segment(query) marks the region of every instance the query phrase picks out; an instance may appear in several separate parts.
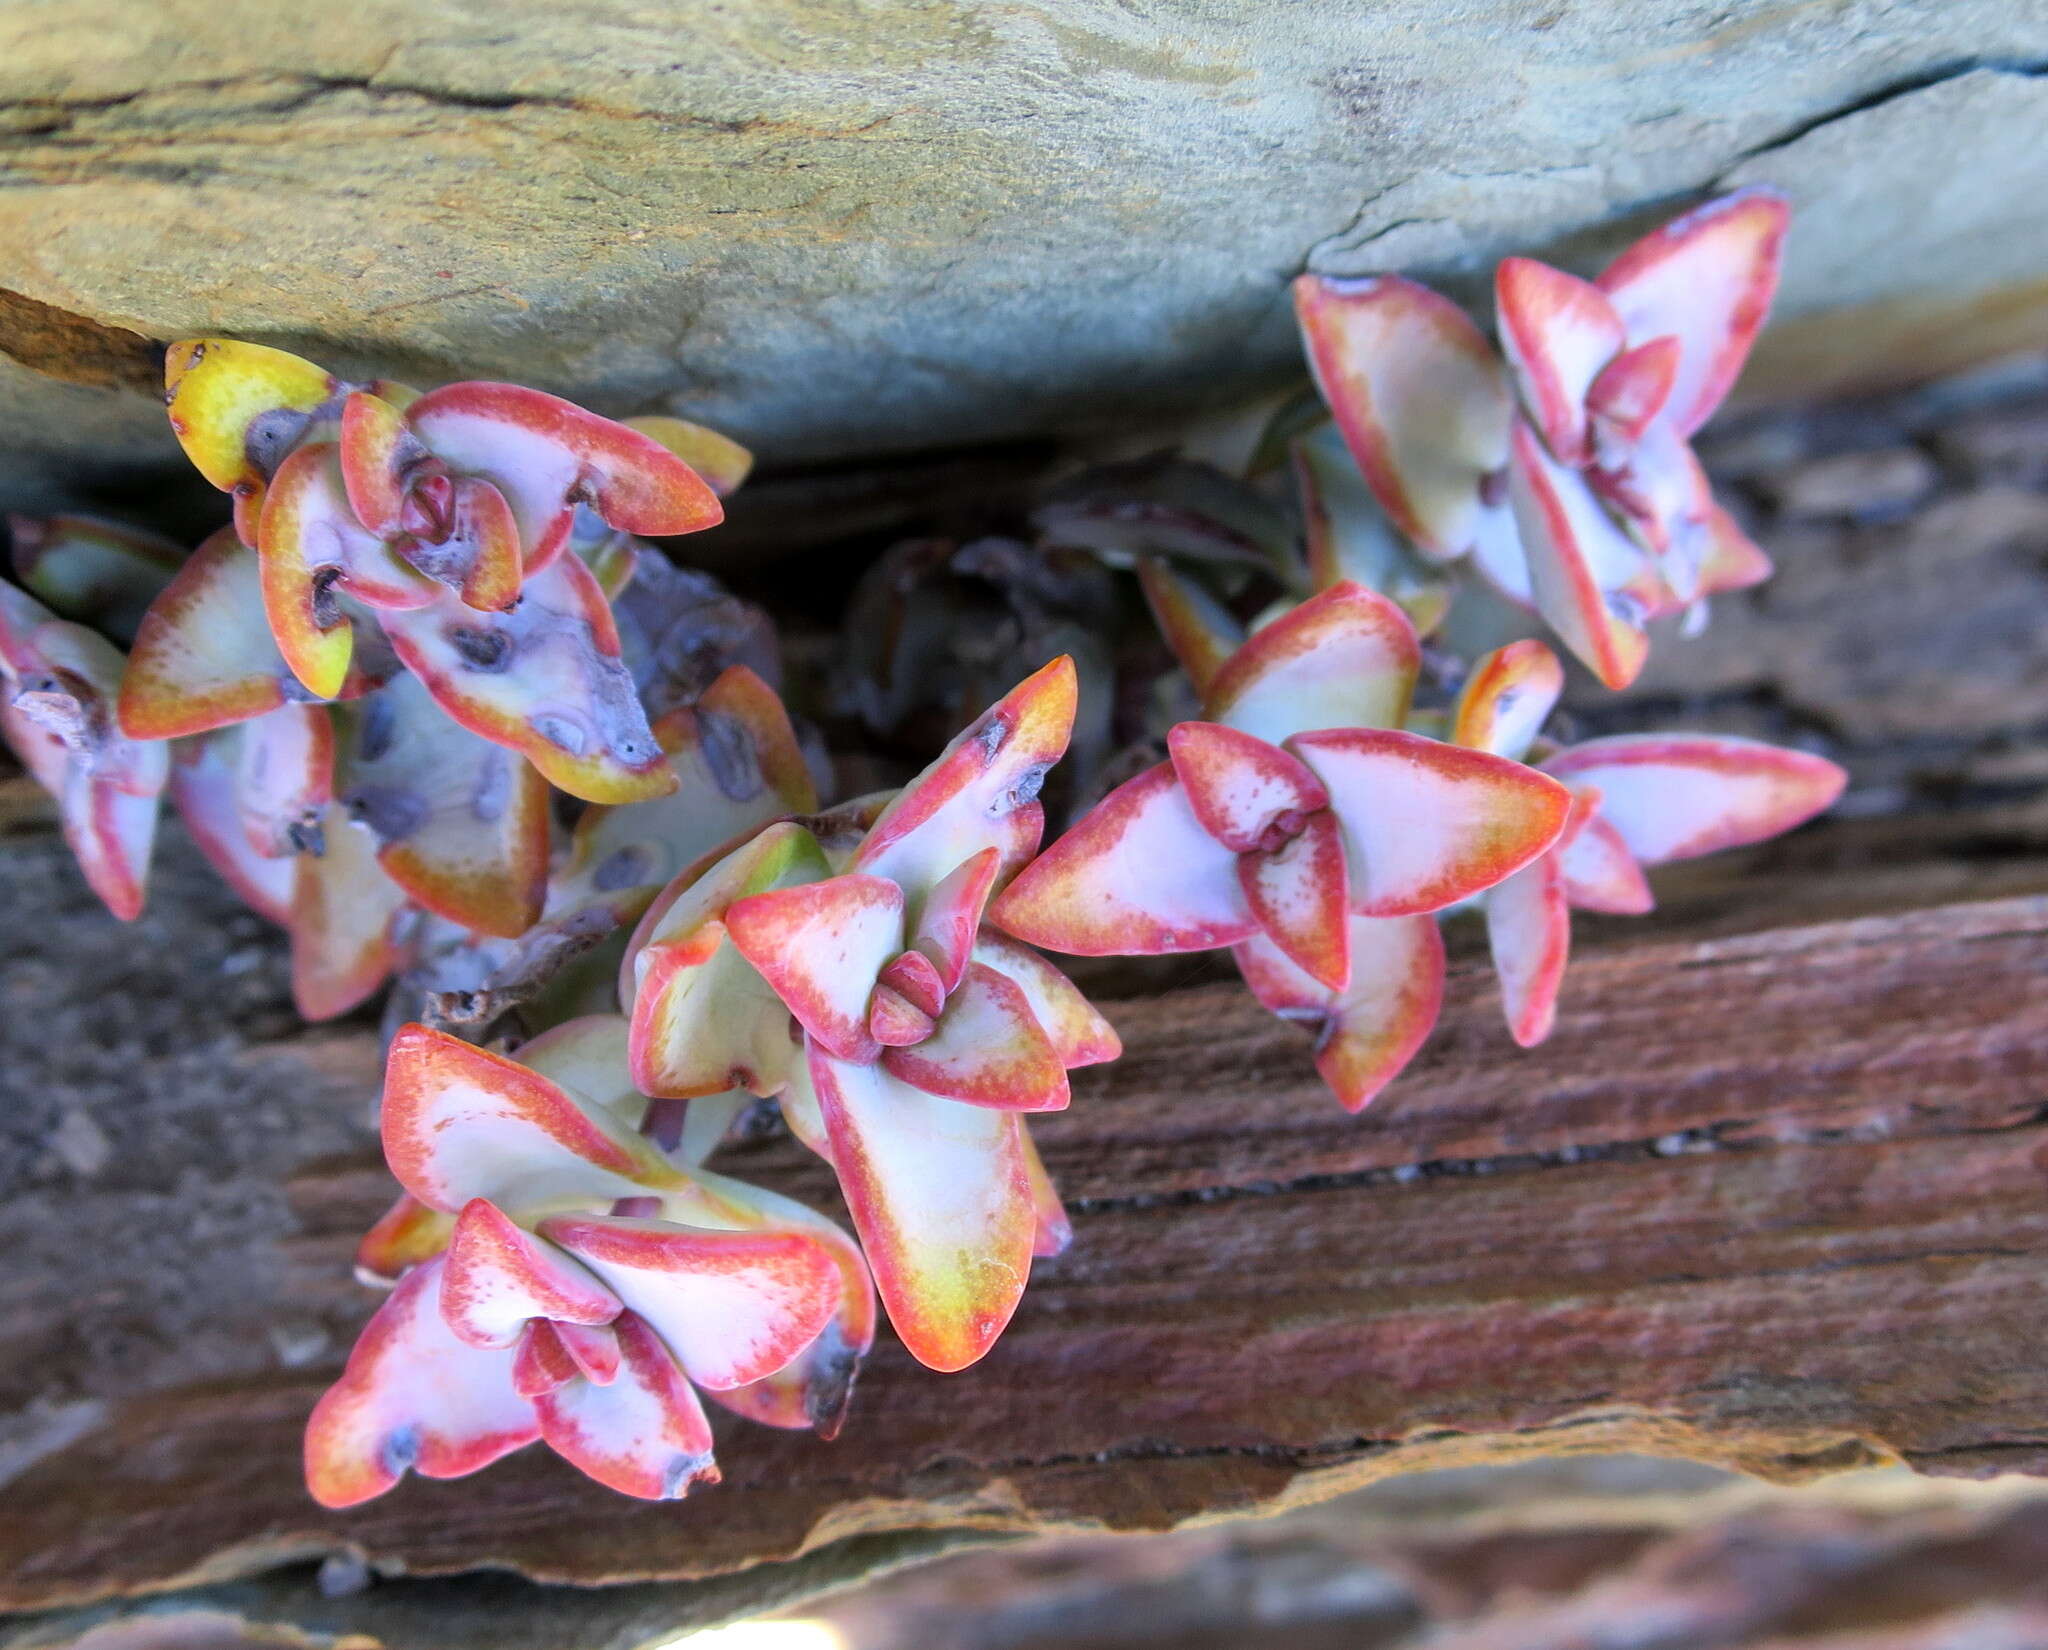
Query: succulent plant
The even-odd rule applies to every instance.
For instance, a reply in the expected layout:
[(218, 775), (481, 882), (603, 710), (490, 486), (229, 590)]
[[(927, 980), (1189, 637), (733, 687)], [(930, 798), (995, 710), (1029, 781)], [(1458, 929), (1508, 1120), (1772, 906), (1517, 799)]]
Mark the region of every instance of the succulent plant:
[(789, 1200), (702, 1170), (695, 1159), (719, 1131), (686, 1129), (672, 1152), (636, 1131), (646, 1104), (622, 1084), (627, 1026), (617, 1015), (573, 1020), (526, 1044), (516, 1062), (417, 1025), (404, 1028), (389, 1049), (382, 1124), (386, 1155), (406, 1194), (358, 1254), (364, 1274), (396, 1285), (364, 1330), (341, 1378), (314, 1409), (305, 1438), (307, 1484), (325, 1506), (347, 1506), (388, 1490), (409, 1467), (429, 1477), (461, 1476), (537, 1439), (607, 1487), (645, 1498), (673, 1498), (719, 1476), (698, 1391), (759, 1422), (836, 1432), (874, 1325), (873, 1298), (858, 1250), (832, 1223)]
[(1769, 562), (1714, 499), (1688, 442), (1730, 389), (1774, 295), (1787, 206), (1774, 191), (1754, 187), (1712, 201), (1634, 243), (1590, 283), (1526, 257), (1504, 261), (1494, 283), (1501, 354), (1452, 301), (1402, 276), (1346, 280), (1305, 274), (1295, 282), (1296, 304), (1313, 374), (1365, 482), (1395, 526), (1426, 562), (1464, 559), (1507, 600), (1534, 609), (1608, 687), (1626, 687), (1643, 666), (1647, 620), (1769, 576)]
[(1030, 951), (982, 928), (988, 899), (1036, 850), (1044, 822), (1037, 790), (1069, 739), (1077, 697), (1073, 663), (1061, 657), (1026, 680), (959, 735), (929, 768), (894, 797), (855, 806), (823, 834), (804, 820), (784, 820), (677, 878), (650, 908), (633, 942), (621, 992), (631, 1011), (633, 1082), (648, 1096), (687, 1097), (735, 1088), (779, 1097), (791, 1130), (833, 1164), (891, 1320), (912, 1354), (936, 1369), (959, 1369), (982, 1355), (1009, 1320), (1036, 1254), (1064, 1244), (1065, 1221), (1024, 1128), (1023, 1115), (1067, 1104), (1067, 1069), (1115, 1057), (1116, 1035), (1064, 976)]

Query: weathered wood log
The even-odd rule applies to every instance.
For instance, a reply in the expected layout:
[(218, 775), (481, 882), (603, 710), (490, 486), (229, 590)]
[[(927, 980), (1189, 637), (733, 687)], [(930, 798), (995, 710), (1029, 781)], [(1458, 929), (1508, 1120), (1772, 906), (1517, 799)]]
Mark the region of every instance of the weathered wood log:
[[(298, 1430), (346, 1342), (173, 1376), (105, 1386), (81, 1428), (5, 1486), (0, 1602), (20, 1610), (217, 1579), (336, 1550), (421, 1576), (493, 1564), (551, 1581), (712, 1576), (847, 1539), (909, 1529), (1141, 1529), (1313, 1499), (1406, 1469), (1564, 1450), (1648, 1449), (1794, 1478), (1886, 1459), (1931, 1472), (2048, 1471), (2048, 1371), (2042, 1368), (2048, 1165), (2048, 892), (1720, 937), (1582, 949), (1552, 1043), (1526, 1056), (1507, 1043), (1487, 971), (1461, 965), (1440, 1034), (1411, 1072), (1362, 1118), (1342, 1114), (1308, 1073), (1300, 1037), (1227, 986), (1203, 986), (1111, 1005), (1128, 1053), (1078, 1084), (1073, 1108), (1036, 1131), (1076, 1218), (1073, 1251), (1041, 1269), (1010, 1333), (979, 1367), (943, 1378), (879, 1348), (837, 1443), (732, 1425), (720, 1440), (725, 1484), (676, 1506), (613, 1498), (534, 1450), (463, 1484), (413, 1483), (348, 1515), (321, 1514), (298, 1484)], [(277, 1272), (246, 1282), (257, 1305), (231, 1332), (361, 1318), (371, 1302), (348, 1284), (349, 1246), (389, 1194), (381, 1168), (364, 1152), (302, 1165), (270, 1241)], [(361, 1095), (375, 1079), (370, 1040), (326, 1035), (261, 1050), (262, 1091)], [(124, 1304), (113, 1257), (73, 1247), (61, 1278), (80, 1337)], [(743, 1174), (829, 1205), (830, 1177), (786, 1141), (739, 1153)], [(9, 1386), (28, 1381), (41, 1341), (32, 1333), (0, 1350)]]

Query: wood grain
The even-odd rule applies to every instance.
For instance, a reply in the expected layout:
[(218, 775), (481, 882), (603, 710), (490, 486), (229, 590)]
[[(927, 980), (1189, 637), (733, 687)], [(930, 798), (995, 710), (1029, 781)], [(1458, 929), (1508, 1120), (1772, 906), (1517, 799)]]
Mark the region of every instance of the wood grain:
[[(246, 1574), (286, 1559), (346, 1549), (415, 1575), (503, 1565), (543, 1580), (590, 1582), (712, 1575), (897, 1528), (1142, 1529), (1319, 1498), (1392, 1472), (1542, 1452), (1627, 1449), (1683, 1454), (1789, 1479), (1892, 1458), (1935, 1473), (2048, 1472), (2048, 1197), (2048, 894), (2033, 893), (1712, 938), (1582, 949), (1552, 1042), (1526, 1055), (1509, 1044), (1487, 972), (1461, 964), (1440, 1034), (1409, 1074), (1363, 1117), (1348, 1118), (1312, 1081), (1299, 1037), (1228, 986), (1201, 986), (1111, 1005), (1128, 1053), (1077, 1083), (1072, 1111), (1035, 1127), (1076, 1218), (1073, 1250), (1040, 1268), (1014, 1325), (989, 1359), (959, 1376), (931, 1375), (886, 1344), (865, 1372), (846, 1434), (832, 1444), (735, 1424), (722, 1427), (723, 1486), (654, 1508), (608, 1495), (535, 1450), (464, 1483), (414, 1483), (345, 1516), (312, 1508), (297, 1481), (298, 1429), (338, 1359), (112, 1398), (101, 1423), (0, 1490), (0, 1607), (41, 1608)], [(278, 1299), (299, 1315), (368, 1310), (347, 1282), (347, 1250), (389, 1191), (374, 1162), (352, 1156), (309, 1165), (293, 1180)], [(830, 1179), (786, 1141), (733, 1153), (734, 1170), (823, 1203)]]

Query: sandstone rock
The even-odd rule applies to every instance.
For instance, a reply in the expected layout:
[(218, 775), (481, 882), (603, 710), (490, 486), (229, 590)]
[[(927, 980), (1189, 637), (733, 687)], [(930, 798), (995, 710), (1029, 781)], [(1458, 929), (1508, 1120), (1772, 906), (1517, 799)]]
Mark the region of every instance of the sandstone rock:
[(148, 392), (152, 344), (197, 331), (230, 332), (416, 378), (519, 376), (618, 412), (670, 408), (725, 426), (781, 463), (1119, 422), (1233, 396), (1296, 368), (1284, 283), (1300, 269), (1402, 268), (1453, 280), (1516, 248), (1580, 259), (1707, 186), (1765, 178), (1790, 187), (1804, 216), (1763, 381), (1778, 392), (1910, 360), (1915, 371), (2041, 336), (2048, 305), (2048, 148), (2017, 139), (2048, 115), (2048, 86), (2015, 65), (2048, 57), (2048, 14), (1998, 0), (1576, 7), (1539, 0), (1267, 6), (1252, 0), (1044, 0), (1018, 7), (977, 0), (770, 0), (684, 11), (634, 0), (507, 0), (484, 15), (456, 0), (373, 0), (312, 15), (245, 0), (72, 0), (0, 12), (0, 435), (0, 504), (119, 492), (163, 506), (176, 455)]

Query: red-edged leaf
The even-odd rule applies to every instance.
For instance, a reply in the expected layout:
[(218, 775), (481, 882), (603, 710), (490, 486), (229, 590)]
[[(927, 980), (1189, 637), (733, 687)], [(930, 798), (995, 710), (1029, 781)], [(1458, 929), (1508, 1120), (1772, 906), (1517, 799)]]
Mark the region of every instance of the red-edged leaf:
[(731, 494), (743, 483), (753, 467), (753, 455), (736, 441), (702, 424), (665, 415), (642, 415), (621, 420), (627, 427), (653, 439), (686, 464), (721, 499)]
[(909, 1046), (885, 1047), (881, 1054), (881, 1066), (897, 1078), (927, 1093), (982, 1106), (1015, 1111), (1063, 1110), (1069, 1099), (1065, 1068), (1049, 1038), (1036, 1019), (1024, 990), (1007, 976), (987, 966), (970, 962), (928, 1039)]
[(1613, 826), (1598, 816), (1599, 792), (1588, 788), (1575, 789), (1576, 830), (1570, 830), (1555, 851), (1569, 904), (1575, 907), (1609, 914), (1640, 915), (1654, 908), (1654, 897), (1642, 870)]
[(1444, 978), (1444, 947), (1436, 920), (1428, 915), (1385, 919), (1353, 917), (1347, 941), (1352, 963), (1350, 984), (1341, 993), (1328, 990), (1299, 969), (1263, 936), (1236, 947), (1233, 954), (1249, 988), (1262, 1005), (1283, 1018), (1305, 1025), (1314, 1034), (1315, 1063), (1321, 1076), (1347, 1110), (1358, 1112), (1405, 1067), (1426, 1039), (1440, 1011)]
[(1488, 938), (1508, 1024), (1516, 1042), (1527, 1049), (1543, 1042), (1550, 1032), (1569, 951), (1570, 919), (1560, 855), (1548, 852), (1489, 891), (1485, 903)]
[[(1327, 424), (1290, 444), (1290, 454), (1298, 504), (1302, 516), (1305, 557), (1311, 585), (1320, 592), (1348, 580), (1387, 596), (1401, 608), (1420, 635), (1433, 632), (1448, 610), (1452, 594), (1443, 569), (1407, 547), (1374, 497), (1334, 425)], [(1495, 508), (1483, 519), (1490, 524), (1504, 520), (1505, 513)]]
[(1050, 1040), (1064, 1067), (1072, 1069), (1117, 1059), (1122, 1045), (1114, 1028), (1063, 973), (1035, 951), (987, 928), (976, 941), (973, 960), (1011, 978), (1023, 991), (1035, 1018)]
[(883, 1049), (906, 1047), (920, 1043), (931, 1037), (935, 1023), (934, 1017), (885, 984), (878, 983), (869, 1004), (866, 1023), (867, 1031), (874, 1042)]
[(787, 713), (772, 687), (743, 665), (734, 665), (722, 673), (691, 707), (682, 707), (657, 720), (652, 729), (679, 784), (669, 796), (618, 807), (587, 807), (576, 824), (569, 878), (585, 878), (596, 892), (667, 882), (703, 855), (786, 815), (810, 813), (817, 807), (816, 794)]
[(631, 1066), (639, 1091), (650, 1096), (690, 1097), (741, 1087), (756, 1093), (773, 1093), (785, 1083), (796, 1053), (789, 1034), (789, 1012), (770, 985), (730, 941), (724, 919), (729, 904), (746, 896), (823, 879), (830, 871), (815, 839), (798, 824), (774, 824), (651, 908), (630, 941), (625, 999), (631, 1006)]
[(1217, 672), (1205, 701), (1206, 717), (1275, 744), (1296, 732), (1333, 727), (1398, 725), (1406, 715), (1419, 662), (1419, 646), (1413, 626), (1395, 602), (1355, 584), (1340, 582), (1259, 629)]
[(515, 1348), (511, 1380), (514, 1390), (523, 1397), (536, 1398), (578, 1378), (580, 1370), (553, 1326), (545, 1320), (535, 1320), (528, 1323)]
[(1594, 422), (1596, 449), (1629, 448), (1639, 441), (1668, 403), (1676, 382), (1683, 352), (1677, 337), (1667, 336), (1652, 338), (1615, 356), (1600, 372), (1586, 393), (1587, 410)]
[(240, 725), (230, 746), (235, 758), (234, 801), (250, 849), (263, 856), (286, 857), (305, 851), (322, 852), (325, 821), (333, 798), (334, 737), (328, 710), (323, 706), (292, 703)]
[(257, 542), (255, 527), (267, 484), (277, 467), (319, 422), (332, 419), (349, 387), (311, 362), (279, 350), (228, 339), (208, 338), (174, 341), (165, 352), (165, 396), (171, 427), (189, 459), (210, 484), (234, 496), (237, 530), (251, 547)]
[(1265, 740), (1218, 723), (1183, 722), (1169, 730), (1167, 743), (1172, 767), (1202, 828), (1218, 842), (1238, 854), (1275, 848), (1298, 833), (1307, 817), (1328, 806), (1328, 794), (1315, 776), (1296, 756)]
[(1072, 1242), (1072, 1226), (1056, 1187), (1027, 1128), (1020, 1128), (1020, 1137), (1036, 1220), (1033, 1253), (1034, 1258), (1049, 1258), (1063, 1254)]
[(929, 957), (919, 951), (907, 951), (900, 954), (884, 967), (878, 982), (929, 1019), (934, 1018), (942, 1011), (948, 986)]
[(1649, 865), (1757, 842), (1792, 829), (1833, 805), (1846, 783), (1846, 773), (1833, 762), (1809, 753), (1727, 736), (1627, 735), (1590, 741), (1567, 749), (1544, 763), (1544, 770), (1577, 787), (1595, 787), (1602, 797), (1597, 819), (1611, 826), (1636, 861)]
[(528, 1321), (539, 1318), (584, 1325), (608, 1324), (619, 1315), (623, 1304), (587, 1270), (558, 1249), (521, 1228), (486, 1199), (475, 1198), (458, 1215), (448, 1247), (442, 1285), (442, 1314), (457, 1336), (473, 1345), (509, 1347), (517, 1340)]
[(338, 443), (338, 459), (347, 500), (357, 521), (370, 533), (390, 539), (400, 531), (407, 492), (405, 471), (429, 456), (408, 427), (401, 409), (366, 390), (349, 394), (342, 405)]
[(1472, 666), (1453, 712), (1449, 734), (1452, 743), (1517, 760), (1529, 749), (1562, 692), (1565, 674), (1555, 654), (1541, 641), (1530, 639), (1510, 643), (1482, 657)]
[(428, 1206), (454, 1213), (479, 1197), (515, 1214), (570, 1198), (607, 1201), (676, 1183), (679, 1176), (646, 1141), (597, 1107), (580, 1104), (561, 1087), (518, 1063), (414, 1023), (395, 1036), (387, 1060), (381, 1131), (387, 1163), (406, 1189)]
[(403, 673), (341, 714), (346, 732), (339, 795), (344, 806), (379, 838), (378, 861), (388, 876), (421, 906), (461, 926), (500, 937), (519, 938), (541, 917), (549, 859), (549, 792), (544, 778), (522, 757), (467, 731), (443, 715), (420, 680)]
[(1479, 330), (1455, 304), (1415, 282), (1391, 275), (1343, 281), (1305, 274), (1294, 282), (1294, 297), (1312, 373), (1358, 465), (1387, 514), (1424, 551), (1443, 559), (1467, 552), (1484, 531), (1483, 518), (1499, 508), (1482, 497), (1482, 486), (1505, 464), (1513, 402), (1499, 361)]
[(445, 713), (470, 731), (525, 756), (553, 785), (589, 802), (629, 802), (667, 795), (678, 786), (620, 658), (618, 635), (602, 591), (580, 558), (566, 557), (528, 578), (516, 609), (506, 613), (478, 613), (447, 590), (428, 608), (379, 615), (399, 659), (423, 681)]
[(263, 603), (260, 566), (255, 552), (242, 545), (231, 528), (223, 528), (201, 543), (140, 620), (121, 687), (118, 715), (129, 737), (151, 739), (190, 735), (248, 719), (283, 704), (298, 685), (271, 636)]
[(1735, 591), (1762, 583), (1772, 575), (1773, 566), (1767, 554), (1748, 537), (1728, 511), (1717, 504), (1710, 504), (1706, 514), (1706, 554), (1700, 570), (1700, 592), (1704, 595)]
[(502, 383), (464, 382), (431, 391), (412, 404), (406, 419), (427, 448), (456, 472), (483, 477), (504, 495), (519, 526), (528, 572), (553, 562), (565, 541), (575, 502), (588, 502), (609, 525), (647, 537), (685, 534), (716, 525), (724, 515), (715, 493), (681, 459), (652, 437), (542, 392)]
[(188, 559), (184, 547), (156, 534), (92, 516), (73, 514), (34, 516), (11, 512), (5, 517), (11, 562), (18, 582), (59, 617), (88, 625), (118, 645), (131, 645), (143, 615)]
[(1556, 464), (1532, 428), (1520, 423), (1514, 433), (1510, 488), (1537, 607), (1564, 642), (1610, 689), (1626, 688), (1639, 672), (1648, 652), (1641, 625), (1652, 605), (1646, 592), (1655, 581), (1643, 553), (1608, 515), (1580, 473)]
[(842, 1283), (836, 1258), (818, 1238), (801, 1231), (731, 1231), (620, 1217), (561, 1215), (541, 1221), (540, 1234), (581, 1261), (659, 1335), (694, 1383), (718, 1391), (761, 1379), (784, 1367), (823, 1330), (836, 1311)]
[(1592, 384), (1624, 346), (1625, 328), (1621, 317), (1598, 287), (1534, 259), (1511, 256), (1498, 266), (1494, 283), (1500, 339), (1531, 418), (1554, 455), (1564, 464), (1581, 467), (1589, 460), (1586, 401)]
[[(1026, 679), (948, 745), (940, 757), (884, 807), (854, 858), (852, 868), (897, 882), (916, 909), (936, 881), (990, 845), (1002, 849), (1006, 868), (1031, 857), (1043, 816), (1036, 799), (1047, 771), (1066, 750), (1077, 705), (1077, 678), (1073, 661), (1063, 654)], [(1020, 833), (1019, 819), (1031, 826)]]
[(476, 1348), (454, 1336), (439, 1312), (443, 1262), (434, 1259), (403, 1278), (358, 1338), (341, 1378), (317, 1403), (307, 1425), (304, 1460), (308, 1489), (317, 1502), (332, 1509), (356, 1505), (390, 1489), (409, 1468), (434, 1479), (464, 1476), (536, 1439), (541, 1431), (530, 1402), (513, 1389), (513, 1350)]
[(1205, 694), (1219, 667), (1244, 641), (1243, 625), (1201, 584), (1173, 570), (1165, 561), (1156, 557), (1141, 557), (1136, 568), (1142, 591), (1161, 634), (1198, 695)]
[(840, 1058), (866, 1062), (875, 1058), (879, 1047), (866, 1028), (867, 1005), (883, 966), (904, 947), (904, 890), (880, 877), (855, 874), (749, 896), (730, 904), (723, 918), (732, 941), (814, 1038)]
[(700, 1402), (674, 1357), (651, 1327), (627, 1312), (614, 1328), (621, 1356), (617, 1378), (602, 1386), (581, 1379), (557, 1386), (533, 1399), (542, 1436), (553, 1450), (592, 1479), (621, 1493), (648, 1500), (679, 1499), (696, 1483), (716, 1483), (719, 1475), (712, 1453), (713, 1438)]
[(1350, 966), (1347, 945), (1347, 878), (1341, 827), (1333, 814), (1324, 810), (1310, 817), (1296, 836), (1272, 853), (1250, 852), (1240, 857), (1237, 867), (1248, 905), (1264, 933), (1281, 951), (1323, 985), (1340, 992), (1347, 984)]
[(1554, 844), (1567, 822), (1571, 793), (1523, 764), (1392, 730), (1332, 730), (1298, 736), (1290, 745), (1326, 785), (1342, 830), (1355, 914), (1386, 917), (1433, 911), (1489, 888)]
[(1160, 954), (1230, 945), (1257, 930), (1236, 874), (1236, 855), (1203, 829), (1169, 761), (1158, 765), (1115, 789), (1022, 872), (991, 904), (990, 919), (1005, 931), (1032, 944), (1080, 955)]
[(376, 864), (374, 838), (338, 808), (330, 807), (317, 827), (322, 851), (297, 857), (290, 912), (293, 996), (301, 1015), (310, 1021), (330, 1018), (348, 1011), (372, 995), (401, 961), (393, 935), (393, 924), (406, 905), (403, 893)]
[(389, 1286), (414, 1267), (442, 1253), (454, 1231), (454, 1218), (441, 1210), (432, 1209), (407, 1193), (401, 1193), (388, 1210), (374, 1222), (357, 1246), (353, 1268), (358, 1281), (370, 1286)]
[(282, 927), (288, 924), (297, 868), (294, 859), (273, 857), (257, 852), (250, 842), (235, 798), (240, 728), (228, 728), (174, 745), (169, 794), (195, 843), (215, 869), (251, 908)]
[(985, 848), (942, 877), (927, 894), (911, 938), (911, 945), (934, 963), (942, 995), (955, 991), (967, 967), (986, 904), (1001, 865), (1002, 853), (997, 847)]
[(890, 1319), (913, 1357), (940, 1372), (962, 1369), (985, 1354), (1012, 1315), (1027, 1280), (1038, 1225), (1018, 1114), (936, 1098), (901, 1082), (879, 1066), (853, 1066), (817, 1051), (810, 1067), (835, 1169)]
[(1774, 296), (1789, 207), (1783, 196), (1768, 188), (1749, 188), (1718, 198), (1670, 222), (1624, 251), (1599, 277), (1598, 283), (1623, 319), (1632, 346), (1666, 334), (1679, 338), (1683, 355), (1665, 412), (1680, 436), (1688, 436), (1705, 422), (1732, 386)]

